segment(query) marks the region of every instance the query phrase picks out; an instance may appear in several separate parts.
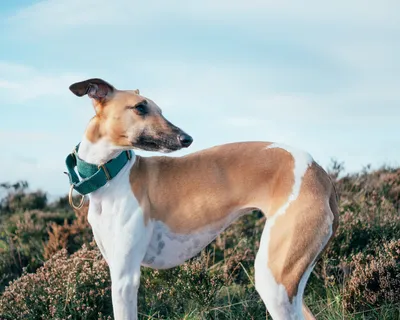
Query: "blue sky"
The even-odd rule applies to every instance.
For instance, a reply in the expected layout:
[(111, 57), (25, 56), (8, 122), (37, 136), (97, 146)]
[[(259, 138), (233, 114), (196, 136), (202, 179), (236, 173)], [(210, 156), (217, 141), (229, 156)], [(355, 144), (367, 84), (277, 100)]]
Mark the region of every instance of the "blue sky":
[(177, 156), (226, 142), (253, 140), (277, 141), (307, 150), (325, 168), (333, 157), (344, 162), (347, 171), (357, 171), (369, 164), (375, 167), (400, 164), (400, 34), (400, 1), (350, 1), (338, 0), (330, 4), (315, 0), (298, 2), (249, 0), (245, 1), (175, 1), (73, 0), (21, 1), (2, 1), (0, 5), (0, 148), (0, 182), (27, 179), (32, 188), (40, 188), (54, 195), (63, 195), (68, 189), (68, 181), (64, 173), (64, 157), (82, 137), (85, 127), (93, 112), (89, 99), (74, 97), (67, 88), (73, 82), (99, 76), (120, 89), (140, 89), (142, 94), (151, 98), (161, 107), (167, 118), (193, 136), (192, 148), (173, 154)]

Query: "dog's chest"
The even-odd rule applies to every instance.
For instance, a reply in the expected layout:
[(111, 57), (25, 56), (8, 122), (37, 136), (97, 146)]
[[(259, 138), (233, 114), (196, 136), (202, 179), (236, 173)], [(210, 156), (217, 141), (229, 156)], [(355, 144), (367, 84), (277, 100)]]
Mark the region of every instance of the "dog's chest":
[(120, 264), (122, 259), (127, 263), (137, 261), (140, 263), (144, 255), (151, 236), (152, 229), (152, 225), (146, 222), (142, 209), (130, 189), (129, 182), (123, 175), (119, 179), (114, 180), (98, 192), (91, 195), (88, 216), (88, 220), (92, 228), (95, 240), (104, 257), (110, 265)]

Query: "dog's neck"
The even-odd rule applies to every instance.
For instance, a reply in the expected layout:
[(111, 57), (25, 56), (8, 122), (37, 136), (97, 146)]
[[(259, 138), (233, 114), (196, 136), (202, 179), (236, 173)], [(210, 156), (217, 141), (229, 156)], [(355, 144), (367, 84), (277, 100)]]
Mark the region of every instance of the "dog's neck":
[(90, 121), (86, 129), (80, 144), (78, 154), (79, 157), (86, 162), (97, 165), (101, 165), (116, 157), (120, 154), (121, 150), (117, 150), (108, 140), (102, 133), (101, 126), (99, 120), (97, 116), (94, 116)]
[(88, 163), (99, 165), (103, 164), (116, 157), (122, 152), (120, 148), (119, 150), (108, 141), (104, 138), (100, 138), (100, 139), (93, 143), (87, 139), (85, 134), (81, 142), (79, 147), (78, 156), (83, 160)]

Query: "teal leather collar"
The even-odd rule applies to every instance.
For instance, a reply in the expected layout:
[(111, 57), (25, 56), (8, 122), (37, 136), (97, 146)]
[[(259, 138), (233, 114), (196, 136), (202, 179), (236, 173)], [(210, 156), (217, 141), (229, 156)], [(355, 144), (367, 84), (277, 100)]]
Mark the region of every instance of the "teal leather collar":
[[(130, 150), (123, 152), (115, 158), (102, 165), (97, 165), (86, 162), (79, 158), (78, 155), (79, 143), (70, 155), (69, 154), (65, 160), (68, 172), (66, 173), (69, 177), (70, 183), (72, 188), (82, 195), (85, 195), (94, 192), (103, 186), (117, 175), (125, 165), (132, 157), (132, 151)], [(75, 170), (75, 166), (79, 174), (79, 177)], [(82, 176), (82, 181), (78, 178)]]

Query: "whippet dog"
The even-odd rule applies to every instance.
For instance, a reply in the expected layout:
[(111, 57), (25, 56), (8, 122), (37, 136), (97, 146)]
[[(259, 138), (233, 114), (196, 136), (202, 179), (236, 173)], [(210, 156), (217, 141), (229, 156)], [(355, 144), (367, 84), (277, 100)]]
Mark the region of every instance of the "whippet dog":
[(96, 115), (90, 120), (80, 144), (69, 157), (67, 164), (71, 170), (76, 164), (80, 178), (70, 170), (71, 190), (75, 189), (89, 196), (88, 220), (93, 230), (94, 238), (110, 269), (114, 319), (137, 319), (137, 298), (141, 266), (162, 269), (175, 267), (196, 255), (234, 221), (244, 214), (260, 209), (267, 218), (255, 262), (255, 287), (273, 319), (314, 319), (313, 315), (303, 302), (303, 292), (314, 265), (336, 230), (338, 222), (338, 211), (335, 190), (328, 174), (305, 152), (283, 145), (267, 142), (246, 142), (225, 144), (181, 157), (144, 157), (134, 154), (134, 149), (163, 152), (169, 152), (189, 147), (193, 140), (188, 134), (168, 121), (153, 101), (141, 95), (138, 90), (118, 90), (104, 80), (91, 79), (70, 85), (70, 90), (79, 97), (87, 94), (92, 100)]

